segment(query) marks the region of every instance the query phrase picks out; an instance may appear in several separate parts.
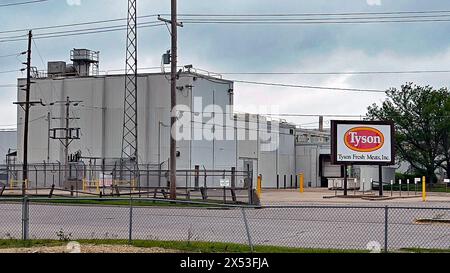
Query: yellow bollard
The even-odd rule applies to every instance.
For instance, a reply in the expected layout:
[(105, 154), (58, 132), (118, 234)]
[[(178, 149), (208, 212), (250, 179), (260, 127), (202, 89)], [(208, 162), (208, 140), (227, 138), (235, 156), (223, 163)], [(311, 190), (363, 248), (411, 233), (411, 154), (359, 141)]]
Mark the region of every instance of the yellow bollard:
[(299, 189), (300, 193), (303, 193), (304, 191), (304, 174), (302, 173), (299, 174), (300, 185)]
[(96, 184), (96, 189), (98, 194), (100, 194), (100, 184), (99, 186), (100, 182), (99, 179), (95, 179), (97, 180), (94, 180)]
[(422, 198), (423, 202), (426, 202), (426, 180), (425, 176), (423, 176), (422, 181)]
[(261, 196), (262, 188), (262, 177), (260, 174), (257, 179), (257, 194), (259, 198)]

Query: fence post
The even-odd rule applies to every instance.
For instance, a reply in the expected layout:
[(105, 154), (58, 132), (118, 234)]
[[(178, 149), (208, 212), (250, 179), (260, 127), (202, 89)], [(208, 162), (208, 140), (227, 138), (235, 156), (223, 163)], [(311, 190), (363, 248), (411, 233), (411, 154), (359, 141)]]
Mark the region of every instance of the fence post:
[(385, 207), (385, 217), (384, 234), (384, 252), (387, 253), (388, 249), (388, 209), (389, 209), (387, 205)]
[(24, 241), (29, 239), (29, 201), (27, 196), (25, 196), (23, 197), (22, 208), (22, 240), (24, 240)]
[(252, 181), (253, 177), (252, 178), (252, 173), (249, 169), (247, 172), (247, 181), (248, 181), (247, 185), (248, 189), (248, 204), (253, 204), (253, 185)]
[(242, 206), (241, 210), (243, 215), (243, 218), (247, 235), (248, 242), (250, 249), (250, 250), (252, 254), (254, 250), (252, 242), (251, 236), (247, 219), (244, 206), (243, 208)]
[(131, 246), (132, 242), (132, 231), (133, 215), (133, 208), (132, 201), (133, 199), (131, 195), (130, 194), (130, 199), (129, 216), (129, 233), (128, 242)]

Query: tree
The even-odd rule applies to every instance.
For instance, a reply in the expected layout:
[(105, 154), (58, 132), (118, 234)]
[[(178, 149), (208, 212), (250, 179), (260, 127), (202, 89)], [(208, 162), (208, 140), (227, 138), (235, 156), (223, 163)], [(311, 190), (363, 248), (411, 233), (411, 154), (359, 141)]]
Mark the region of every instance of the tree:
[(418, 173), (425, 174), (433, 182), (437, 182), (435, 172), (438, 167), (442, 167), (446, 168), (448, 173), (450, 163), (450, 113), (449, 109), (450, 103), (450, 96), (449, 91), (445, 88), (436, 90), (429, 86), (422, 87), (408, 83), (401, 86), (401, 91), (393, 88), (386, 91), (387, 99), (383, 102), (381, 106), (374, 104), (368, 107), (367, 117), (371, 120), (388, 120), (394, 122), (396, 131), (395, 138), (396, 143), (397, 159), (407, 161)]

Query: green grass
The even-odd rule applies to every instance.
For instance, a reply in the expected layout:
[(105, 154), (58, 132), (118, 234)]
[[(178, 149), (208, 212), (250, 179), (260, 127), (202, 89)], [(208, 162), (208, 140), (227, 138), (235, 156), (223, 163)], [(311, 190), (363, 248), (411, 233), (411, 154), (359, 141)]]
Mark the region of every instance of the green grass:
[(404, 248), (400, 249), (401, 252), (405, 252), (420, 253), (450, 253), (450, 248), (448, 249), (431, 249), (413, 248)]
[[(250, 251), (249, 246), (244, 244), (213, 242), (202, 242), (196, 241), (192, 242), (178, 241), (165, 241), (143, 240), (134, 240), (132, 246), (147, 248), (157, 247), (167, 249), (171, 249), (189, 253), (249, 253)], [(259, 253), (366, 253), (369, 251), (361, 250), (350, 250), (328, 249), (296, 248), (273, 246), (254, 246), (254, 252)], [(30, 240), (25, 242), (20, 240), (0, 240), (0, 248), (17, 248), (39, 246), (37, 247), (48, 246), (60, 246), (65, 244), (68, 242), (53, 240)], [(127, 240), (78, 240), (76, 241), (82, 244), (93, 244), (97, 245), (101, 244), (112, 245), (123, 245), (127, 244)]]
[(62, 241), (52, 240), (30, 240), (26, 241), (14, 239), (1, 239), (0, 242), (0, 249), (11, 248), (21, 248), (34, 247), (51, 246), (49, 247), (56, 246), (60, 246), (66, 244), (66, 243)]

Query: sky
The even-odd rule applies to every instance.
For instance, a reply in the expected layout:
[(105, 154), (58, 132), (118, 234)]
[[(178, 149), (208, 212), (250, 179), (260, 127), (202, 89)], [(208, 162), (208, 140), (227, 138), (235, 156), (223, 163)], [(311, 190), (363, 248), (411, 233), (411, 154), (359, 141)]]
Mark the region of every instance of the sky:
[[(269, 25), (185, 24), (179, 31), (179, 65), (191, 64), (197, 68), (220, 73), (259, 72), (330, 72), (363, 71), (446, 70), (450, 69), (450, 22), (429, 22), (425, 23), (410, 23)], [(421, 11), (450, 10), (450, 2), (443, 0), (221, 0), (208, 1), (199, 0), (178, 0), (178, 13), (213, 14), (321, 13), (376, 12)], [(248, 105), (276, 105), (281, 113), (309, 115), (365, 115), (368, 106), (374, 103), (380, 104), (385, 98), (384, 93), (353, 92), (346, 91), (292, 88), (234, 83), (236, 110), (245, 111)], [(43, 26), (122, 18), (127, 16), (127, 0), (54, 0), (33, 4), (1, 7), (3, 3), (23, 2), (24, 0), (0, 0), (0, 38), (26, 34), (26, 32), (12, 33), (1, 33), (8, 30), (36, 28)], [(428, 73), (422, 74), (321, 75), (267, 75), (223, 74), (224, 79), (281, 83), (286, 84), (385, 90), (391, 87), (398, 88), (407, 81), (439, 88), (448, 86), (449, 73)], [(36, 39), (33, 45), (33, 65), (45, 71), (47, 61), (62, 60), (69, 61), (69, 51), (74, 48), (87, 48), (100, 51), (100, 70), (104, 71), (125, 68), (125, 31), (46, 39)], [(12, 104), (16, 99), (16, 88), (3, 86), (17, 83), (16, 78), (25, 76), (22, 72), (5, 73), (1, 72), (21, 69), (24, 57), (0, 57), (0, 128), (16, 128), (16, 107)], [(160, 67), (162, 53), (170, 48), (170, 34), (165, 26), (139, 29), (138, 55), (139, 67)], [(170, 0), (138, 0), (138, 15), (170, 14)], [(26, 51), (26, 41), (0, 43), (0, 56)], [(318, 127), (318, 117), (283, 117), (287, 120), (299, 124), (305, 128)], [(330, 117), (325, 117), (325, 127), (329, 126)], [(35, 35), (50, 30), (34, 30)], [(79, 28), (98, 27), (103, 25), (77, 27)], [(125, 22), (116, 22), (111, 24), (125, 24)], [(148, 18), (143, 21), (155, 20)]]

